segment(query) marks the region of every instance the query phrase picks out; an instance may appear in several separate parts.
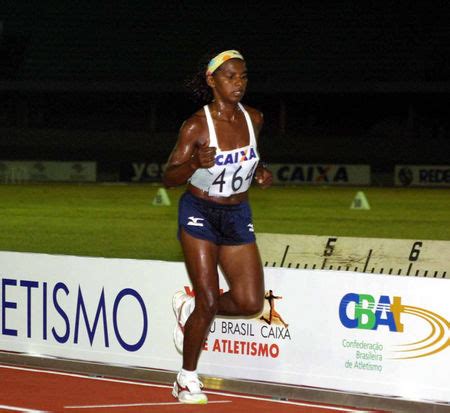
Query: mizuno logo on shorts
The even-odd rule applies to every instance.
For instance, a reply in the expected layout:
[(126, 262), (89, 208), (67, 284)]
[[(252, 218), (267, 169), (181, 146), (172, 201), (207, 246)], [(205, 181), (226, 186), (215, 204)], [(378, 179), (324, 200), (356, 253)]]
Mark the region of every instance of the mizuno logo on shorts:
[(248, 228), (249, 232), (254, 232), (254, 228), (253, 224), (248, 224), (247, 226), (249, 229)]
[(205, 225), (201, 222), (198, 222), (204, 220), (203, 218), (199, 218), (191, 216), (187, 218), (190, 220), (188, 221), (187, 225), (193, 226), (197, 226), (202, 227)]

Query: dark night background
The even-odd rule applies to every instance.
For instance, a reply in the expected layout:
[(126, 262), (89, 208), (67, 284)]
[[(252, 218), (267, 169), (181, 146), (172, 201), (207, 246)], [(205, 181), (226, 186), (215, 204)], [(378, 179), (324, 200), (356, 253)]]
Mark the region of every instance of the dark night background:
[(195, 71), (198, 59), (211, 48), (236, 48), (245, 55), (249, 68), (250, 82), (245, 102), (265, 112), (265, 125), (262, 135), (261, 152), (268, 162), (369, 163), (375, 173), (391, 173), (395, 164), (448, 164), (450, 159), (450, 7), (448, 1), (308, 2), (300, 1), (268, 2), (264, 1), (232, 2), (167, 1), (163, 2), (130, 0), (125, 2), (25, 1), (3, 1), (0, 6), (0, 160), (96, 160), (100, 180), (116, 179), (121, 163), (132, 161), (165, 162), (173, 145), (182, 121), (198, 108), (183, 88), (183, 81)]

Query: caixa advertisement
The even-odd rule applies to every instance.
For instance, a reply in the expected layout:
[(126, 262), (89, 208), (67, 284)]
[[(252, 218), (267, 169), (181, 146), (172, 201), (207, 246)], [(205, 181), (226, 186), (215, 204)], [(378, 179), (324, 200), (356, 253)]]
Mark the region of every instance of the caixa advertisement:
[(329, 164), (269, 164), (269, 168), (273, 172), (274, 183), (280, 185), (358, 185), (370, 185), (371, 181), (371, 172), (370, 165)]

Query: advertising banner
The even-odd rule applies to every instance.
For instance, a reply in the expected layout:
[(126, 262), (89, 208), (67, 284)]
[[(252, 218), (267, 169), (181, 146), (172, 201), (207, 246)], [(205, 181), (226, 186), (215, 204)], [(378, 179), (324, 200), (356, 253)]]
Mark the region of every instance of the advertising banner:
[(272, 171), (275, 184), (302, 185), (370, 185), (371, 179), (370, 165), (315, 164), (269, 164), (268, 167)]
[(11, 183), (18, 183), (31, 181), (34, 182), (47, 182), (51, 181), (66, 182), (96, 182), (96, 162), (70, 162), (48, 161), (0, 161), (0, 182)]
[[(450, 389), (447, 383), (450, 361), (449, 334), (450, 302), (450, 282), (444, 279), (410, 278), (325, 270), (319, 271), (282, 268), (265, 268), (266, 295), (264, 312), (249, 318), (217, 318), (213, 323), (199, 363), (199, 373), (218, 377), (237, 378), (395, 396), (418, 400), (450, 401)], [(0, 349), (75, 359), (177, 371), (181, 365), (181, 357), (172, 344), (174, 320), (171, 304), (172, 294), (181, 289), (192, 294), (183, 263), (172, 262), (93, 258), (5, 252), (0, 252), (1, 308)], [(225, 280), (221, 278), (221, 288), (227, 290)]]
[(450, 186), (450, 165), (395, 165), (395, 186), (412, 186), (435, 187), (445, 187)]
[[(318, 164), (269, 164), (268, 167), (272, 172), (274, 177), (274, 184), (285, 185), (370, 185), (371, 181), (370, 165), (340, 165)], [(161, 182), (165, 164), (150, 162), (133, 162), (131, 163), (122, 163), (120, 169), (120, 179), (123, 181), (140, 182)]]
[(137, 182), (161, 182), (164, 168), (164, 164), (153, 162), (138, 161), (134, 162), (123, 162), (120, 166), (120, 181)]

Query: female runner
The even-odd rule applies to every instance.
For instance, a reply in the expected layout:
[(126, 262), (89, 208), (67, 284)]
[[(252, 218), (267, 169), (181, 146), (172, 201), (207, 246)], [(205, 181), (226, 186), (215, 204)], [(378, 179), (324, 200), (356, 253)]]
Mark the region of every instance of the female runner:
[[(254, 178), (263, 189), (272, 184), (272, 173), (260, 162), (257, 146), (257, 139), (263, 124), (263, 115), (258, 111), (240, 103), (246, 91), (247, 83), (247, 68), (243, 56), (237, 50), (228, 50), (212, 56), (191, 82), (194, 94), (203, 98), (207, 104), (185, 121), (180, 130), (178, 140), (169, 158), (163, 178), (164, 185), (170, 187), (187, 184), (186, 192), (181, 196), (179, 204), (179, 237), (184, 255), (186, 267), (195, 293), (195, 299), (179, 291), (173, 298), (173, 306), (177, 321), (174, 333), (175, 345), (183, 355), (183, 365), (175, 381), (172, 394), (182, 403), (208, 403), (196, 370), (200, 353), (214, 316), (250, 316), (259, 313), (263, 309), (264, 294), (263, 268), (255, 240), (252, 218), (248, 198), (248, 191)], [(218, 265), (229, 283), (229, 291), (219, 295)]]

